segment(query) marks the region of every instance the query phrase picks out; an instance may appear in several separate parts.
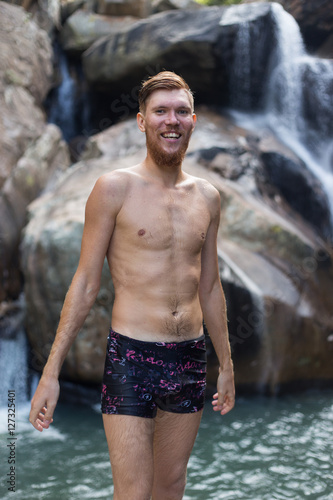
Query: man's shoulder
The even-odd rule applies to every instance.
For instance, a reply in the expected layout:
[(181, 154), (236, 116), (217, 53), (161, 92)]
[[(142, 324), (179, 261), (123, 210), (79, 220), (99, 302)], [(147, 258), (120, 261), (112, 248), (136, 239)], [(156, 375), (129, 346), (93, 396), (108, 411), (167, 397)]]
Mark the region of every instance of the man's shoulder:
[(112, 195), (123, 196), (127, 193), (128, 189), (135, 179), (135, 172), (132, 166), (128, 168), (122, 168), (113, 170), (100, 176), (97, 180), (94, 189), (100, 192), (101, 195)]
[(219, 202), (220, 198), (220, 194), (217, 188), (214, 187), (210, 182), (205, 179), (191, 175), (188, 175), (189, 178), (198, 189), (201, 194), (207, 199), (207, 201), (215, 203)]
[(107, 187), (118, 186), (118, 187), (125, 186), (130, 182), (133, 175), (133, 169), (136, 167), (130, 167), (124, 168), (115, 169), (100, 176), (97, 181), (101, 186)]
[(127, 195), (132, 175), (131, 168), (116, 169), (100, 176), (96, 181), (93, 189), (88, 199), (87, 205), (94, 207), (111, 207), (112, 210), (119, 211)]

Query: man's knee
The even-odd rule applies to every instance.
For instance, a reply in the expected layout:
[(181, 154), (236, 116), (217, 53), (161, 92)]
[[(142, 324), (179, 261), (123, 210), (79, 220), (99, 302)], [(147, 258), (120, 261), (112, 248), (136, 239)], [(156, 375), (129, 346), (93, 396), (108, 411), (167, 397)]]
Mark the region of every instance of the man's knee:
[(181, 500), (183, 497), (186, 485), (186, 470), (177, 468), (171, 473), (162, 478), (156, 478), (154, 481), (153, 493), (152, 500)]
[(135, 500), (151, 500), (152, 484), (142, 481), (136, 481), (136, 482), (118, 485), (115, 485), (114, 489), (114, 493), (113, 500), (122, 500), (126, 499)]

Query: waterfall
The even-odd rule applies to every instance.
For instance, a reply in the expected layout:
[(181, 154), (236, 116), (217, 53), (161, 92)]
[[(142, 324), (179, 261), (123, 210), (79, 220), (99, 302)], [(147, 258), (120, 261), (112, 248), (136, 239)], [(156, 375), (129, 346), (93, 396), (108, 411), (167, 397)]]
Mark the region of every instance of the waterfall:
[(333, 147), (332, 141), (333, 123), (333, 63), (328, 60), (324, 60), (307, 55), (299, 28), (293, 17), (283, 10), (279, 4), (273, 4), (274, 19), (276, 27), (277, 49), (271, 60), (272, 69), (266, 96), (266, 113), (275, 132), (286, 142), (295, 142), (305, 146), (315, 162), (319, 163), (321, 169), (332, 173)]
[(0, 411), (2, 411), (7, 407), (8, 401), (8, 392), (15, 392), (15, 403), (21, 405), (26, 404), (30, 398), (37, 380), (39, 376), (33, 372), (29, 367), (29, 359), (30, 349), (26, 333), (24, 329), (24, 314), (25, 306), (23, 293), (19, 298), (11, 303), (2, 303), (2, 314), (0, 318), (0, 377), (1, 381), (0, 388)]
[[(234, 62), (230, 82), (231, 108), (239, 110), (243, 113), (232, 113), (241, 124), (251, 127), (269, 127), (275, 135), (299, 157), (321, 182), (326, 192), (333, 213), (333, 62), (308, 55), (305, 49), (299, 26), (293, 17), (285, 11), (280, 4), (272, 3), (271, 8), (274, 30), (272, 35), (275, 40), (275, 47), (270, 56), (267, 81), (262, 91), (262, 101), (259, 105), (250, 107), (246, 97), (241, 96), (251, 84), (245, 83), (240, 84), (237, 79), (246, 80), (251, 74), (251, 69), (262, 53), (262, 40), (250, 26), (248, 21), (243, 22), (236, 37)], [(247, 50), (246, 56), (242, 55)]]
[(272, 69), (266, 96), (266, 119), (276, 135), (300, 157), (321, 182), (325, 190), (333, 213), (333, 143), (332, 139), (333, 125), (333, 62), (310, 56), (306, 53), (299, 27), (293, 17), (286, 12), (279, 4), (272, 4), (276, 26), (277, 46), (276, 54), (272, 58)]
[(64, 139), (68, 142), (77, 136), (81, 135), (83, 129), (88, 127), (90, 116), (89, 101), (86, 90), (84, 88), (84, 83), (80, 63), (76, 61), (71, 62), (66, 54), (62, 49), (59, 44), (55, 44), (54, 48), (54, 52), (58, 65), (60, 84), (52, 90), (47, 100), (46, 105), (48, 112), (48, 122), (56, 124), (61, 129)]
[(293, 17), (285, 12), (279, 4), (273, 4), (272, 9), (274, 13), (275, 34), (277, 39), (276, 50), (271, 59), (270, 76), (266, 92), (265, 100), (266, 100), (265, 106), (268, 112), (272, 114), (282, 126), (289, 129), (292, 134), (297, 134), (302, 125), (301, 115), (302, 99), (301, 69), (298, 63), (299, 59), (304, 56), (305, 52), (302, 38), (297, 24)]
[(242, 24), (242, 28), (237, 30), (234, 51), (235, 55), (233, 64), (231, 70), (231, 80), (234, 84), (230, 86), (230, 98), (231, 106), (247, 110), (251, 109), (252, 105), (251, 100), (251, 65), (250, 48), (251, 40), (250, 23), (246, 21)]
[(8, 338), (0, 337), (0, 372), (1, 376), (0, 395), (0, 408), (1, 408), (7, 405), (8, 395), (8, 391), (15, 391), (15, 398), (17, 402), (23, 403), (27, 401), (28, 395), (28, 368), (27, 341), (25, 333), (21, 328), (16, 334), (14, 338)]

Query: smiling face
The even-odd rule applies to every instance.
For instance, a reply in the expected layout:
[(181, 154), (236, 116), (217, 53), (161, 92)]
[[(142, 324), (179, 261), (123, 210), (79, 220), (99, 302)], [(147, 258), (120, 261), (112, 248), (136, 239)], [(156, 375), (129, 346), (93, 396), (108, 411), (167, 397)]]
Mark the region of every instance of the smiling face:
[(184, 89), (178, 89), (168, 90), (160, 89), (153, 92), (146, 101), (145, 111), (138, 113), (137, 117), (138, 125), (141, 131), (146, 133), (147, 154), (158, 166), (179, 166), (183, 161), (196, 120), (195, 114), (193, 113), (191, 100), (188, 92)]

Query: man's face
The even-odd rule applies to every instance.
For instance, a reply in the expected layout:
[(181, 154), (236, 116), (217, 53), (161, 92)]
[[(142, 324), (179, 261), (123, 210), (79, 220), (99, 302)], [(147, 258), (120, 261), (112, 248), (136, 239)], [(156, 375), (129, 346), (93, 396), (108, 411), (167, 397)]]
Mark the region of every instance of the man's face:
[(196, 117), (192, 110), (190, 98), (185, 89), (164, 90), (160, 89), (153, 92), (146, 101), (146, 108), (144, 113), (139, 113), (137, 118), (140, 130), (146, 133), (147, 150), (149, 154), (158, 166), (175, 166), (181, 164), (185, 155), (194, 126), (196, 121)]

